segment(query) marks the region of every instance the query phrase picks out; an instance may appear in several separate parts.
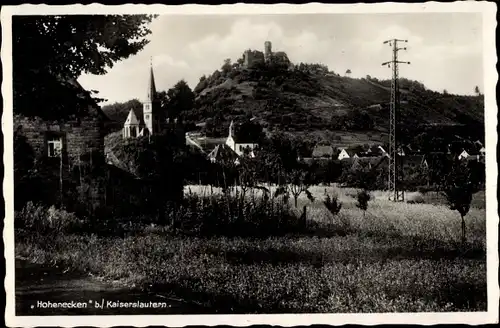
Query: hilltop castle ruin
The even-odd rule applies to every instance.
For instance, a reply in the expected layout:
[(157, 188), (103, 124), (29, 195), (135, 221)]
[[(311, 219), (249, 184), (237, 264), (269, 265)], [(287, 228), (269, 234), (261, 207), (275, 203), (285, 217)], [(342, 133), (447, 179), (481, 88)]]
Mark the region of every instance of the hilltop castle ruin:
[(251, 68), (260, 63), (268, 63), (272, 62), (290, 65), (290, 61), (286, 53), (282, 51), (276, 52), (273, 53), (272, 48), (272, 43), (269, 41), (265, 41), (264, 46), (264, 52), (249, 49), (244, 52), (243, 57), (243, 67), (247, 68)]

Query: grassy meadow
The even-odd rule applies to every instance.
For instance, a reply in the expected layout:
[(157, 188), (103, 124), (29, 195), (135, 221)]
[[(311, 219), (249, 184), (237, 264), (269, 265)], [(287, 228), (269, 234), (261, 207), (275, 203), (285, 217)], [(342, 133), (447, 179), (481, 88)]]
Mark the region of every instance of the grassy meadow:
[[(307, 227), (298, 233), (260, 238), (217, 236), (204, 237), (184, 235), (172, 232), (169, 227), (155, 224), (137, 224), (125, 236), (101, 236), (97, 234), (64, 233), (16, 239), (16, 255), (38, 263), (61, 263), (71, 269), (88, 272), (108, 280), (182, 298), (205, 306), (215, 313), (295, 313), (316, 312), (346, 313), (353, 312), (486, 311), (486, 217), (480, 194), (475, 196), (475, 204), (466, 217), (467, 231), (467, 245), (460, 245), (460, 215), (443, 205), (398, 203), (389, 202), (384, 192), (374, 192), (365, 215), (356, 207), (355, 190), (316, 186), (310, 189), (316, 199), (312, 204), (304, 195), (300, 195), (298, 207), (307, 206)], [(342, 205), (340, 213), (334, 218), (323, 205), (325, 187), (330, 194), (336, 193)], [(220, 191), (200, 186), (187, 186), (185, 191), (206, 196)], [(418, 198), (409, 193), (407, 199)]]

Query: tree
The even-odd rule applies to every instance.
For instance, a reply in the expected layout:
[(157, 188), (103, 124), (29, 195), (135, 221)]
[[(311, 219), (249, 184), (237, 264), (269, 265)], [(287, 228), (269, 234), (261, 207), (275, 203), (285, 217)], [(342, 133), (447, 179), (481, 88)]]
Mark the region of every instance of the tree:
[(247, 190), (255, 187), (257, 178), (257, 174), (254, 163), (251, 159), (246, 158), (241, 161), (240, 165), (237, 170), (238, 172), (239, 185), (242, 191), (242, 199), (244, 199)]
[(368, 207), (368, 202), (370, 201), (371, 197), (370, 193), (365, 189), (363, 189), (357, 193), (357, 201), (356, 206), (362, 210), (363, 212), (363, 217), (365, 217), (365, 214)]
[(165, 134), (139, 138), (131, 140), (121, 145), (122, 149), (120, 150), (124, 155), (124, 163), (131, 163), (129, 168), (141, 181), (141, 187), (145, 188), (141, 191), (141, 211), (156, 211), (160, 221), (164, 218), (167, 202), (177, 203), (182, 199), (184, 178), (186, 174), (184, 164), (187, 151), (182, 139), (177, 136), (174, 132), (169, 132)]
[(350, 76), (351, 72), (352, 73), (350, 69), (347, 69), (345, 73), (347, 76)]
[(456, 162), (444, 180), (444, 194), (448, 202), (450, 209), (458, 211), (461, 217), (461, 237), (462, 245), (464, 245), (466, 241), (466, 230), (465, 217), (469, 211), (473, 195), (477, 190), (477, 182), (473, 177), (473, 172), (467, 164), (460, 162)]
[(474, 93), (478, 96), (482, 95), (481, 94), (481, 90), (480, 92), (479, 86), (476, 85), (474, 89)]
[(168, 118), (176, 118), (183, 113), (190, 111), (194, 106), (195, 97), (194, 94), (185, 80), (179, 80), (174, 86), (167, 91), (167, 99), (165, 104), (164, 109)]
[(89, 92), (87, 97), (81, 97), (82, 89), (75, 83), (64, 84), (60, 81), (76, 80), (83, 73), (102, 75), (117, 62), (141, 51), (149, 41), (145, 38), (151, 31), (146, 27), (155, 16), (149, 15), (67, 15), (63, 16), (51, 15), (39, 16), (14, 16), (12, 20), (12, 34), (14, 112), (29, 116), (37, 115), (46, 118), (57, 119), (67, 115), (75, 115), (85, 113), (90, 102), (96, 101)]
[(102, 106), (102, 110), (110, 119), (120, 123), (120, 129), (125, 121), (128, 114), (131, 109), (134, 109), (137, 114), (142, 115), (143, 108), (143, 104), (137, 99), (133, 99), (126, 102), (120, 103), (116, 102), (112, 104)]
[(413, 143), (415, 147), (420, 149), (422, 152), (426, 154), (432, 151), (432, 139), (427, 132), (421, 132), (421, 133), (417, 135), (414, 139)]
[(296, 208), (298, 205), (298, 198), (303, 191), (306, 194), (308, 199), (312, 202), (314, 202), (315, 198), (308, 189), (310, 186), (312, 181), (311, 176), (308, 172), (303, 169), (294, 169), (288, 173), (288, 177), (289, 187), (291, 192), (294, 199), (294, 204)]
[(255, 141), (255, 142), (260, 144), (265, 137), (262, 126), (258, 123), (252, 120), (248, 120), (240, 124), (236, 127), (235, 134), (237, 138)]
[(373, 129), (374, 125), (374, 121), (373, 120), (368, 112), (364, 110), (360, 110), (356, 108), (349, 112), (347, 119), (350, 126), (350, 128), (360, 130), (368, 130)]
[(203, 90), (208, 87), (209, 81), (205, 75), (204, 75), (202, 76), (201, 76), (198, 83), (195, 87), (193, 91), (195, 93), (199, 93)]
[(232, 59), (228, 58), (224, 60), (224, 64), (222, 65), (221, 70), (223, 74), (224, 75), (228, 74), (232, 69), (231, 60)]
[(293, 141), (283, 133), (277, 133), (268, 138), (264, 139), (262, 143), (261, 150), (259, 153), (265, 156), (268, 155), (278, 161), (281, 166), (285, 171), (289, 172), (293, 169), (297, 167), (297, 163), (298, 151), (295, 146)]
[(342, 205), (338, 200), (338, 196), (336, 195), (329, 196), (331, 195), (327, 194), (326, 189), (325, 188), (325, 198), (324, 202), (323, 202), (325, 206), (332, 215), (332, 216), (336, 216), (340, 211), (342, 207)]

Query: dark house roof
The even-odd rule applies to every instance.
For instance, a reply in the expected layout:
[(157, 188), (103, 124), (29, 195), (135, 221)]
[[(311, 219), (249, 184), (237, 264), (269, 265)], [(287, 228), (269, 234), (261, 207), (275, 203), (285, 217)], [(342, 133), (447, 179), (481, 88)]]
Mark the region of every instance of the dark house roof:
[(328, 162), (332, 160), (337, 160), (325, 157), (319, 157), (315, 158), (311, 157), (302, 157), (298, 159), (300, 162), (308, 164), (319, 163), (323, 163)]
[(234, 162), (238, 157), (238, 156), (230, 147), (225, 144), (219, 144), (208, 154), (208, 158), (211, 159), (215, 160), (217, 162)]
[(414, 153), (415, 151), (412, 149), (411, 145), (403, 145), (403, 146), (399, 148), (403, 151), (406, 156), (408, 156)]
[(185, 137), (186, 143), (186, 145), (189, 147), (191, 147), (196, 151), (203, 153), (205, 153), (205, 151), (202, 146), (197, 143), (197, 142), (193, 140), (188, 136)]
[(382, 145), (376, 144), (372, 144), (374, 145), (370, 145), (367, 149), (366, 147), (366, 152), (375, 153), (382, 153), (382, 152), (379, 147)]
[[(125, 123), (132, 125), (137, 125), (141, 126), (145, 125), (142, 114), (141, 112), (134, 108), (131, 108), (129, 112), (126, 120)], [(130, 116), (130, 120), (128, 123), (129, 115)]]
[(424, 155), (411, 155), (409, 156), (403, 156), (402, 159), (403, 166), (413, 166), (424, 165), (427, 163), (426, 159)]
[(358, 157), (361, 158), (370, 158), (377, 157), (381, 156), (381, 152), (380, 151), (378, 152), (363, 152), (357, 153)]
[(338, 151), (337, 157), (343, 150), (347, 152), (347, 154), (351, 157), (357, 154), (356, 150), (351, 148), (339, 148)]
[(352, 164), (352, 168), (363, 168), (361, 167), (367, 168), (374, 169), (380, 165), (389, 158), (386, 157), (388, 156), (374, 156), (370, 157), (365, 157), (355, 158), (351, 159)]
[(319, 145), (315, 146), (312, 153), (312, 157), (321, 157), (319, 158), (326, 157), (331, 157), (336, 154), (333, 148), (333, 147), (326, 145)]
[(473, 156), (480, 155), (480, 153), (479, 149), (475, 149), (471, 147), (470, 148), (464, 149), (463, 149), (460, 153), (464, 152), (462, 151), (464, 150), (470, 155), (468, 156)]
[(58, 80), (63, 84), (68, 84), (72, 86), (77, 90), (79, 90), (79, 92), (77, 92), (77, 97), (87, 100), (91, 104), (91, 108), (96, 111), (95, 112), (102, 120), (106, 122), (111, 121), (103, 111), (96, 101), (96, 100), (91, 97), (88, 91), (83, 88), (75, 78), (69, 78), (65, 79), (61, 77), (58, 77)]
[(431, 166), (442, 165), (443, 161), (451, 161), (457, 158), (454, 155), (443, 152), (431, 152), (424, 155), (424, 156), (428, 165)]

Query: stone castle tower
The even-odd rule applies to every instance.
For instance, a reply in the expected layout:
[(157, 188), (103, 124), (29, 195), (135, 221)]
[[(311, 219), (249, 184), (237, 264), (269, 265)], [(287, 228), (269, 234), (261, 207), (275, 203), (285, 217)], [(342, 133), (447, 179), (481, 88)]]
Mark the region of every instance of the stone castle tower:
[(265, 41), (264, 48), (264, 53), (265, 61), (268, 62), (271, 60), (272, 56), (272, 43), (269, 41)]
[(274, 52), (273, 53), (271, 41), (264, 41), (264, 52), (256, 50), (245, 50), (243, 54), (243, 61), (242, 66), (245, 68), (253, 68), (256, 64), (265, 63), (269, 63), (273, 61), (276, 63), (283, 65), (288, 65), (289, 68), (293, 67), (293, 66), (286, 53), (282, 51)]

